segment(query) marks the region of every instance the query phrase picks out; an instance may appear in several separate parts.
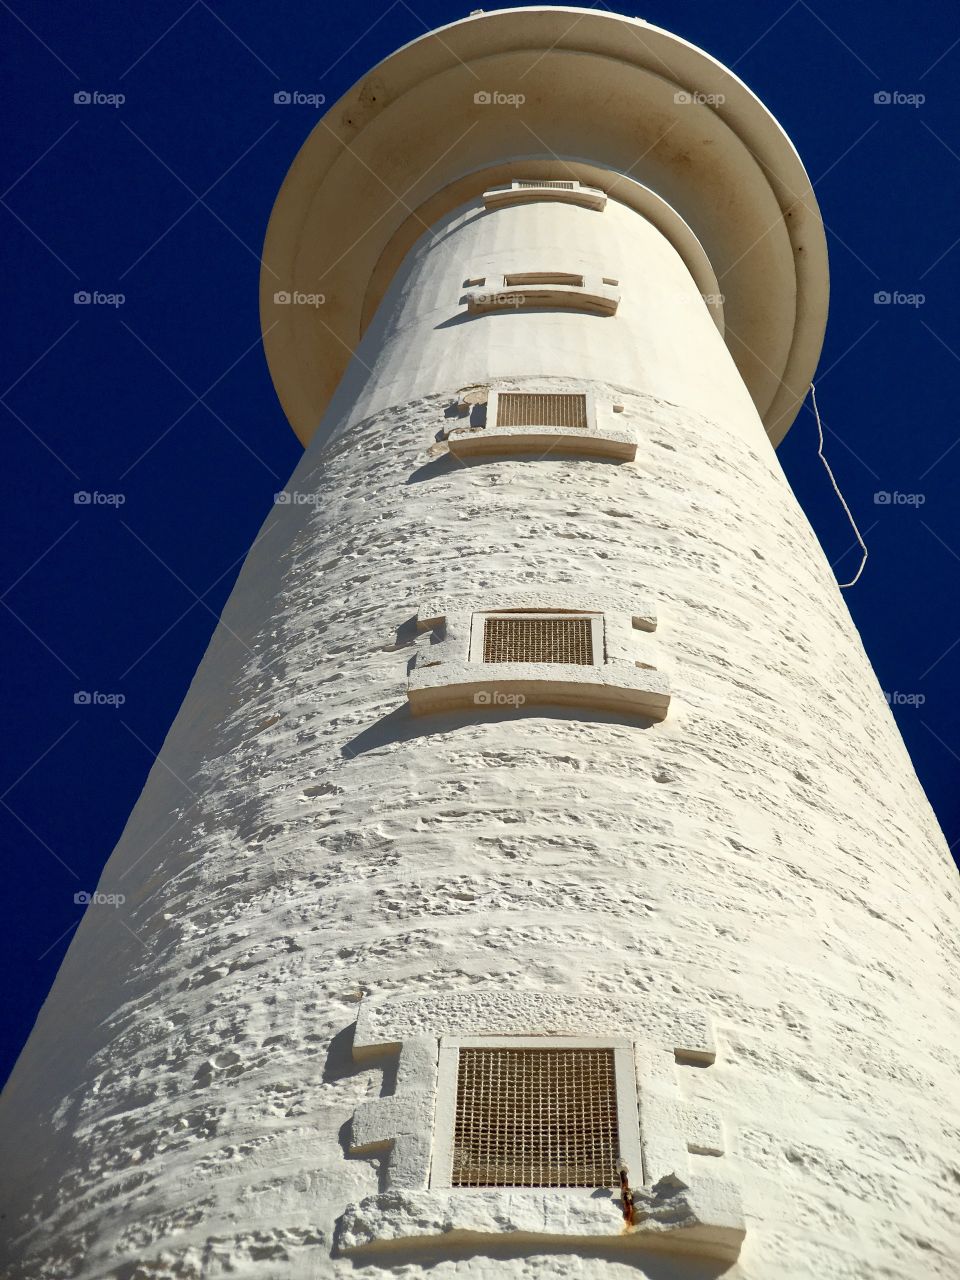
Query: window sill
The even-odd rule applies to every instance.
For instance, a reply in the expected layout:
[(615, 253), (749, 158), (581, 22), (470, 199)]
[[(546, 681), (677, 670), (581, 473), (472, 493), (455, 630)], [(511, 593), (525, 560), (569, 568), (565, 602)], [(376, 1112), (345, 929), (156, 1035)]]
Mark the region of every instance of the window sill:
[(596, 288), (567, 285), (515, 285), (494, 290), (470, 291), (466, 296), (468, 314), (508, 313), (533, 309), (568, 310), (601, 316), (613, 316), (619, 306), (620, 294), (612, 288), (603, 286)]
[(449, 431), (447, 438), (450, 453), (459, 458), (520, 453), (542, 453), (573, 454), (612, 458), (623, 461), (634, 461), (637, 450), (637, 441), (633, 433), (626, 430), (600, 430), (585, 428), (534, 426), (517, 427), (455, 427)]
[(337, 1243), (339, 1253), (347, 1254), (403, 1240), (442, 1241), (480, 1245), (486, 1241), (534, 1242), (545, 1251), (582, 1238), (619, 1239), (628, 1249), (633, 1241), (638, 1248), (680, 1251), (734, 1262), (746, 1232), (736, 1190), (727, 1184), (707, 1177), (697, 1177), (688, 1184), (668, 1177), (652, 1187), (634, 1188), (637, 1225), (625, 1230), (617, 1192), (604, 1189), (538, 1189), (422, 1191), (392, 1190), (348, 1206), (338, 1224)]
[(531, 187), (510, 187), (490, 190), (483, 193), (484, 207), (489, 210), (520, 204), (549, 201), (561, 202), (599, 211), (605, 208), (607, 197), (605, 193), (599, 189), (580, 186), (574, 189), (554, 188), (546, 186), (535, 186)]
[(513, 710), (530, 705), (549, 705), (583, 707), (634, 715), (657, 721), (665, 719), (670, 701), (669, 680), (662, 672), (616, 663), (598, 666), (550, 664), (438, 662), (434, 665), (415, 667), (408, 678), (407, 693), (412, 714), (421, 715), (469, 708), (479, 712)]

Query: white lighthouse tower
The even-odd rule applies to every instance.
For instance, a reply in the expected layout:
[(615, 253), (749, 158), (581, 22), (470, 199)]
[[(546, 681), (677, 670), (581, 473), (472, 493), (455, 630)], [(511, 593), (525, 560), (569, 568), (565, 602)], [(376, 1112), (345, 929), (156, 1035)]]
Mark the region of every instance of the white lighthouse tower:
[(596, 1277), (605, 1280), (930, 1280), (960, 1271), (960, 1152), (945, 1110), (957, 1095), (958, 904), (953, 866), (828, 566), (775, 458), (815, 370), (826, 316), (827, 266), (821, 219), (803, 166), (775, 119), (729, 70), (671, 33), (596, 9), (539, 8), (483, 13), (424, 36), (383, 61), (321, 120), (292, 165), (269, 223), (262, 280), (263, 338), (278, 394), (306, 452), (249, 556), (216, 634), (99, 887), (126, 896), (126, 909), (90, 908), (6, 1091), (1, 1115), (6, 1274), (27, 1280), (318, 1280), (322, 1277)]

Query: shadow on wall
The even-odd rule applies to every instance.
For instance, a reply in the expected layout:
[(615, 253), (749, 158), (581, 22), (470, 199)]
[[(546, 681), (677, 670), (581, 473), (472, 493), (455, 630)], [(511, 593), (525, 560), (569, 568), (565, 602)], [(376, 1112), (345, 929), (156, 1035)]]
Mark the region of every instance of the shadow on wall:
[[(495, 465), (503, 466), (505, 454), (493, 454), (461, 459), (450, 453), (445, 453), (414, 470), (408, 477), (405, 483), (410, 485), (434, 479), (465, 469)], [(552, 454), (548, 452), (526, 454), (512, 453), (508, 455), (511, 464), (555, 463), (562, 468), (569, 468), (569, 457), (559, 452)], [(622, 467), (622, 461), (618, 459), (592, 456), (578, 460), (580, 465)]]
[(412, 716), (408, 705), (404, 704), (384, 716), (341, 747), (341, 755), (348, 759), (385, 746), (407, 742), (482, 724), (546, 719), (568, 722), (617, 725), (644, 730), (654, 727), (658, 722), (643, 716), (625, 715), (582, 707), (569, 708), (547, 704), (534, 704), (528, 707), (505, 707), (485, 706), (481, 709), (433, 714), (417, 717)]

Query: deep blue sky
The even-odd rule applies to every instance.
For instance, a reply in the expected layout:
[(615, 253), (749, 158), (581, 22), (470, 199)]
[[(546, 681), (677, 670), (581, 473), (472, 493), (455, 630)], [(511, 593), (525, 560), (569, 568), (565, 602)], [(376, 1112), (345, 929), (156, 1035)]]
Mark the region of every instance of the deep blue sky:
[[(290, 0), (163, 0), (66, 6), (53, 0), (0, 0), (0, 35), (6, 63), (0, 84), (7, 129), (0, 245), (10, 283), (2, 378), (9, 529), (2, 550), (6, 754), (1, 773), (7, 924), (0, 940), (2, 1079), (20, 1049), (82, 913), (74, 893), (94, 888), (195, 670), (246, 550), (300, 454), (274, 396), (258, 339), (258, 254), (275, 193), (317, 114), (311, 107), (273, 104), (278, 89), (324, 94), (331, 103), (383, 55), (429, 28), (465, 15), (470, 7), (431, 2), (316, 6)], [(833, 304), (818, 386), (831, 460), (871, 547), (866, 575), (846, 597), (884, 689), (908, 698), (894, 710), (919, 774), (951, 842), (960, 838), (960, 734), (956, 713), (960, 630), (957, 401), (960, 396), (960, 102), (960, 22), (944, 0), (822, 0), (781, 3), (645, 0), (642, 16), (699, 44), (735, 69), (772, 109), (791, 135), (815, 183), (829, 232)], [(858, 564), (852, 536), (816, 457), (815, 422), (805, 408), (779, 453), (787, 474), (840, 576)], [(74, 305), (74, 293), (124, 293), (124, 305)], [(126, 95), (123, 106), (73, 103), (78, 91)], [(76, 505), (77, 491), (124, 495), (124, 505)], [(123, 695), (124, 705), (76, 705), (77, 691)], [(879, 291), (926, 295), (922, 305), (874, 303)], [(877, 491), (923, 496), (924, 503), (875, 503)], [(926, 96), (922, 105), (874, 102), (884, 92)]]

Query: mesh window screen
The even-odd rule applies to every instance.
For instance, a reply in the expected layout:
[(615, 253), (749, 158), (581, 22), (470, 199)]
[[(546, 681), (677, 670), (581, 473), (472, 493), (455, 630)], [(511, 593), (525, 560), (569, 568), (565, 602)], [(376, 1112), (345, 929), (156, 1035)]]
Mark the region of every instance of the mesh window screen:
[(574, 181), (544, 180), (540, 181), (536, 180), (520, 180), (516, 185), (521, 188), (547, 188), (572, 190), (575, 186)]
[(483, 640), (483, 662), (488, 663), (555, 663), (585, 665), (593, 665), (592, 624), (590, 618), (572, 617), (531, 618), (519, 615), (515, 617), (487, 618), (484, 623)]
[(498, 395), (497, 426), (545, 426), (587, 428), (586, 396), (581, 394), (502, 393)]
[(618, 1122), (616, 1100), (614, 1053), (609, 1049), (461, 1049), (459, 1054), (452, 1186), (470, 1187), (604, 1187), (618, 1184)]
[(584, 279), (582, 275), (573, 273), (553, 272), (525, 272), (505, 274), (503, 283), (508, 287), (544, 285), (557, 285), (583, 287)]

